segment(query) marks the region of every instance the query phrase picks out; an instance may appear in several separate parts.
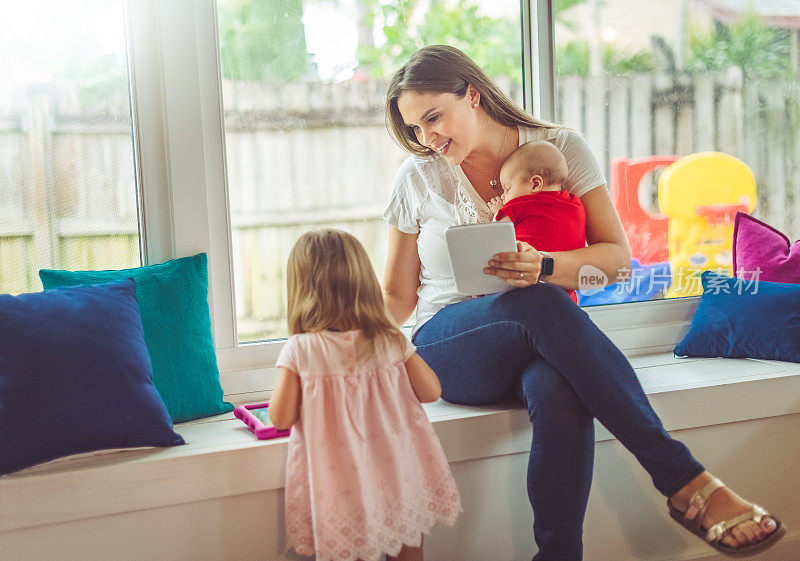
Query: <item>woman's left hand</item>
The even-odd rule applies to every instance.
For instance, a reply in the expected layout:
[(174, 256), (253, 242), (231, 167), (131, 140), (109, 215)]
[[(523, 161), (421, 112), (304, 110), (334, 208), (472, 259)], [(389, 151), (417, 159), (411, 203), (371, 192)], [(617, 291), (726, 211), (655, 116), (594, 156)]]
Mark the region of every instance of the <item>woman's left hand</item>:
[(541, 269), (542, 254), (529, 244), (521, 241), (517, 241), (517, 252), (507, 252), (495, 254), (486, 267), (482, 269), (484, 273), (496, 276), (504, 280), (511, 285), (517, 287), (524, 287), (537, 284)]

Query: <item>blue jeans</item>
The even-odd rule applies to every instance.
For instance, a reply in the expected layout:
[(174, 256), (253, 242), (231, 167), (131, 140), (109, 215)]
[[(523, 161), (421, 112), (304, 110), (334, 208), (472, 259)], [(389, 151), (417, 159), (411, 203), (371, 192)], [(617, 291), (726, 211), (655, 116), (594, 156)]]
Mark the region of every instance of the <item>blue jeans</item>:
[(456, 404), (494, 404), (519, 395), (528, 410), (533, 430), (527, 478), (528, 492), (534, 515), (534, 536), (539, 549), (534, 561), (574, 561), (582, 558), (582, 526), (590, 489), (594, 455), (594, 418), (598, 419), (635, 457), (649, 474), (659, 492), (669, 497), (705, 469), (683, 444), (669, 436), (650, 404), (627, 359), (560, 287), (541, 284), (449, 305), (425, 323), (412, 338), (420, 355), (440, 377), (443, 399)]

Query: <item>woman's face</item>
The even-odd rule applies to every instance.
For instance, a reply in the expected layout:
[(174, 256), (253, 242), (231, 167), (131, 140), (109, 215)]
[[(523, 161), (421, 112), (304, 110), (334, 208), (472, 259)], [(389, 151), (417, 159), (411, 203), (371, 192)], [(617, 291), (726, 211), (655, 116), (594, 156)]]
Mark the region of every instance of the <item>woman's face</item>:
[(478, 93), (471, 89), (462, 97), (449, 93), (436, 93), (407, 91), (402, 93), (397, 100), (397, 106), (405, 124), (412, 128), (419, 143), (438, 152), (452, 165), (461, 164), (473, 148), (477, 129), (477, 112), (473, 106), (479, 102)]

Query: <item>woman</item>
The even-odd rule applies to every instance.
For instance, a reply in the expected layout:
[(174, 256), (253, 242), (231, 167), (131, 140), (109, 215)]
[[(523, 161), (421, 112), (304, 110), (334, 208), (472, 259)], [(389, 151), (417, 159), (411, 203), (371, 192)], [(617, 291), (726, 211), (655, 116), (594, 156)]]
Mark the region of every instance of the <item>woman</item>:
[[(499, 402), (515, 392), (527, 406), (534, 429), (527, 479), (529, 497), (534, 513), (534, 536), (539, 549), (536, 561), (578, 561), (582, 555), (582, 525), (591, 482), (594, 445), (594, 417), (600, 421), (631, 451), (651, 476), (657, 489), (667, 497), (671, 516), (726, 554), (762, 551), (786, 533), (782, 523), (724, 487), (696, 461), (685, 446), (668, 435), (650, 405), (629, 362), (560, 287), (576, 290), (579, 268), (592, 264), (612, 279), (631, 261), (627, 242), (595, 157), (579, 133), (533, 118), (510, 101), (463, 52), (449, 46), (427, 46), (416, 53), (392, 77), (386, 98), (386, 124), (397, 141), (412, 154), (399, 169), (384, 218), (391, 226), (383, 285), (386, 302), (395, 319), (403, 324), (417, 308), (417, 321), (412, 337), (419, 353), (440, 377), (444, 400), (465, 405)], [(514, 253), (499, 253), (483, 271), (501, 278), (519, 290), (467, 300), (456, 293), (444, 242), (444, 229), (459, 223), (492, 221), (487, 202), (502, 191), (497, 174), (504, 159), (523, 142), (546, 139), (552, 141), (566, 156), (569, 172), (566, 186), (585, 206), (587, 248), (544, 255), (521, 241)]]

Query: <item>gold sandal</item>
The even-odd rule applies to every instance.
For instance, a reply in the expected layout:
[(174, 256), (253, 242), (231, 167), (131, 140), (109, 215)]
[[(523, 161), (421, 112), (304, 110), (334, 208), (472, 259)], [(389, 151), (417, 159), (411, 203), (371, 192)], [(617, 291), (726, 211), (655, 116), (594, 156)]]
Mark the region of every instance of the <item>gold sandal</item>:
[[(667, 502), (670, 516), (677, 522), (694, 534), (704, 540), (713, 548), (719, 552), (732, 557), (745, 557), (755, 555), (762, 552), (771, 547), (786, 534), (786, 527), (780, 520), (766, 512), (761, 506), (754, 504), (752, 509), (729, 520), (717, 523), (705, 530), (702, 525), (710, 500), (710, 496), (725, 485), (719, 480), (714, 478), (692, 496), (685, 513), (674, 507), (668, 498)], [(776, 529), (765, 538), (753, 544), (746, 544), (735, 547), (722, 543), (723, 539), (729, 535), (731, 529), (745, 521), (752, 520), (760, 526), (762, 520), (766, 517), (772, 518), (776, 525)]]

